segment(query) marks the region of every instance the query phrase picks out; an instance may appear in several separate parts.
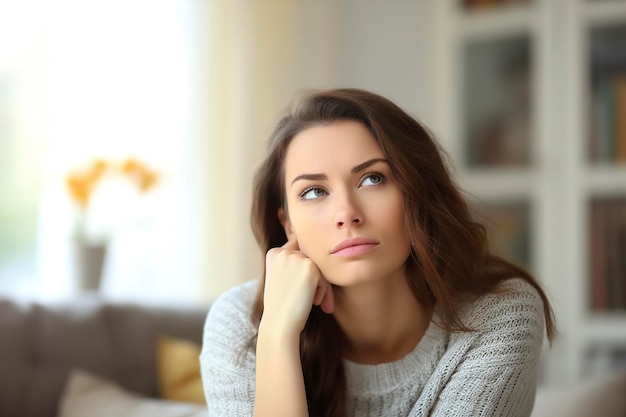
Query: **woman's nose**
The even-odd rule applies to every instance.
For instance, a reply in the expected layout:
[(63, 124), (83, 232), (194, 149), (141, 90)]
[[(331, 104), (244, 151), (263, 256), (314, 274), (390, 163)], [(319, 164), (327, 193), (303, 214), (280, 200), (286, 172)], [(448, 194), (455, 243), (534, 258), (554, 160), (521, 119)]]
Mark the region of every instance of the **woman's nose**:
[(364, 220), (362, 213), (358, 206), (350, 195), (340, 198), (337, 209), (335, 222), (337, 227), (340, 228), (350, 225), (356, 226), (362, 224)]

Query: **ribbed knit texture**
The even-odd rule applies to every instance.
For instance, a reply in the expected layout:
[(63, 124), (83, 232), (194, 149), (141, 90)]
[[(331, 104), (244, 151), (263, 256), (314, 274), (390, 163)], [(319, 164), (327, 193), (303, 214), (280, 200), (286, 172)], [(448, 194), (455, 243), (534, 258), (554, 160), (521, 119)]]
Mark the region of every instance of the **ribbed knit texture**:
[[(463, 309), (461, 317), (466, 325), (476, 330), (472, 332), (448, 333), (437, 326), (437, 312), (422, 339), (413, 351), (399, 361), (377, 365), (362, 365), (344, 360), (348, 384), (348, 412), (350, 416), (377, 417), (428, 416), (443, 417), (472, 416), (529, 416), (534, 402), (539, 361), (544, 332), (543, 305), (537, 291), (523, 280), (513, 279), (502, 285), (510, 291), (488, 295)], [(200, 359), (204, 389), (210, 416), (253, 416), (255, 389), (255, 347), (256, 327), (251, 320), (251, 308), (258, 282), (250, 281), (225, 293), (215, 302), (208, 315), (205, 326), (203, 347)]]

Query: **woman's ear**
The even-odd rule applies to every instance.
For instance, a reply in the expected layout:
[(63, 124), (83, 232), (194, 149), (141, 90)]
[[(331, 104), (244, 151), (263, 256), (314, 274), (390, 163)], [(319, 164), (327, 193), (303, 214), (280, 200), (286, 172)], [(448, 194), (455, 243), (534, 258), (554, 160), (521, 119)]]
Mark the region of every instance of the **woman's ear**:
[(295, 232), (291, 223), (283, 208), (279, 208), (278, 211), (278, 217), (288, 239), (290, 239), (295, 236)]

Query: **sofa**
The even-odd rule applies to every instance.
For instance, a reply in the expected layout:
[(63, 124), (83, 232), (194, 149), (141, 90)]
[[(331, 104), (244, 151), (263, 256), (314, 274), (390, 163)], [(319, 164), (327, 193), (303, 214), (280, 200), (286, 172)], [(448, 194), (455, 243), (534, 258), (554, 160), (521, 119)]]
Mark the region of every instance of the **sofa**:
[[(204, 321), (210, 305), (202, 307), (167, 307), (106, 301), (94, 294), (86, 294), (71, 300), (44, 303), (31, 300), (20, 300), (0, 295), (0, 416), (22, 417), (129, 416), (152, 416), (191, 417), (206, 415), (206, 405), (202, 394), (198, 360)], [(185, 390), (194, 394), (185, 396)]]
[[(92, 295), (62, 302), (46, 303), (22, 301), (0, 296), (0, 416), (21, 417), (201, 417), (208, 413), (202, 392), (198, 361), (204, 321), (210, 307), (168, 307), (109, 302)], [(539, 386), (532, 417), (626, 417), (626, 370), (615, 372), (569, 386)]]

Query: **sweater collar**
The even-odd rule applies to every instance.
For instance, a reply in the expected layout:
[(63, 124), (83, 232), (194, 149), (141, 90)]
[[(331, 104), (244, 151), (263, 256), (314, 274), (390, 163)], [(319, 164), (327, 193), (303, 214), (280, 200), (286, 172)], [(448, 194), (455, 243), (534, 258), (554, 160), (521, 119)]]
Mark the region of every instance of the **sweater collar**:
[(423, 386), (441, 358), (447, 346), (448, 334), (436, 324), (436, 312), (421, 340), (411, 352), (404, 357), (396, 361), (374, 365), (362, 365), (345, 359), (343, 360), (347, 383), (348, 395), (356, 395), (360, 396), (369, 393), (378, 395), (392, 391), (408, 383), (418, 384)]

